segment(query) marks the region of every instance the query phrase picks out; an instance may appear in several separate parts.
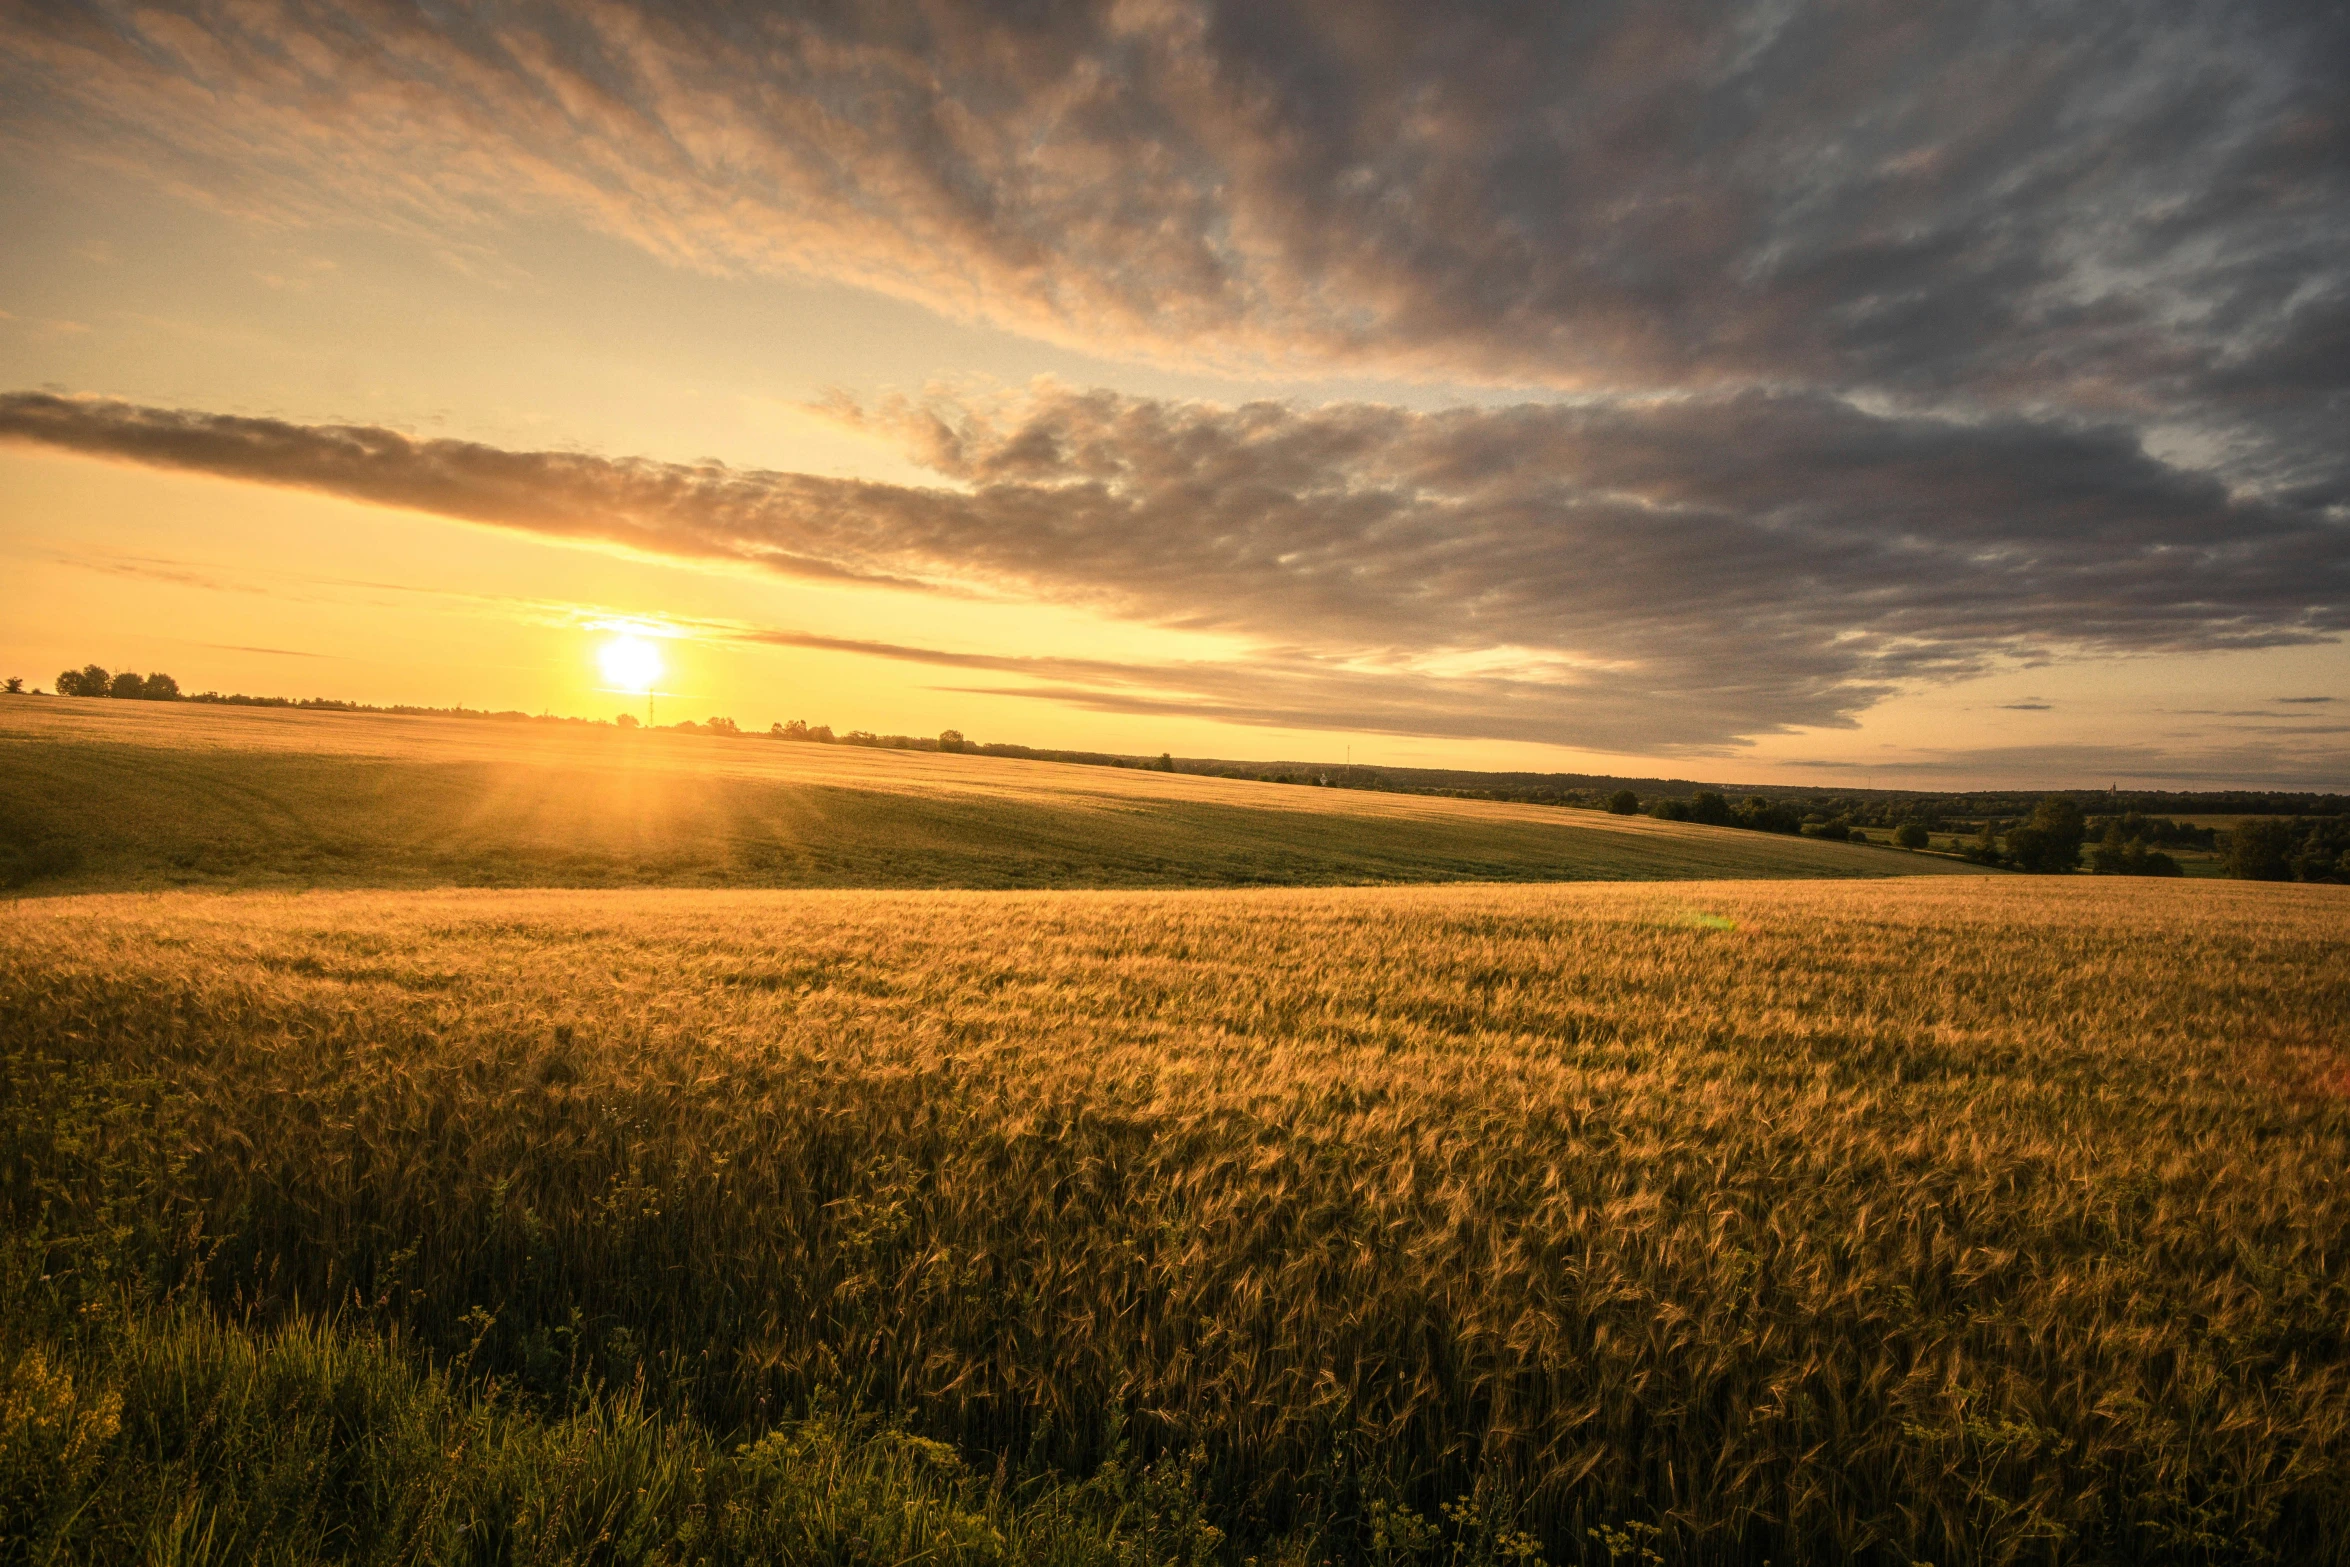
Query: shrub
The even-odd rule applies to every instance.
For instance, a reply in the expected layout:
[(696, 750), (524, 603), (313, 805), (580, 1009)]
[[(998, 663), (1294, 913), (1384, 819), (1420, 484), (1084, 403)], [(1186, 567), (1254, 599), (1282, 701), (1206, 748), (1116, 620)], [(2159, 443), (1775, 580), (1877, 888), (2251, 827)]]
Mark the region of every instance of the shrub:
[(1931, 840), (1928, 831), (1922, 823), (1908, 820), (1896, 828), (1892, 838), (1895, 844), (1905, 849), (1918, 850), (1926, 848)]
[(1607, 799), (1606, 808), (1610, 813), (1618, 815), (1631, 815), (1638, 814), (1640, 808), (1639, 799), (1635, 792), (1627, 788), (1618, 790)]

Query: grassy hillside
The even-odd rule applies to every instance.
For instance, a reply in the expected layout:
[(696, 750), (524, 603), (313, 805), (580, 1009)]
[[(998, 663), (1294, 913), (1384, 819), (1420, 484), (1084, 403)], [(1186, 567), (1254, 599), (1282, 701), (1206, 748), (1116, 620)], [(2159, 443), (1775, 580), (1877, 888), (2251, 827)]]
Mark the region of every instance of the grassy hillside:
[(1857, 877), (1967, 872), (1944, 858), (1556, 808), (1444, 800), (991, 758), (487, 721), (22, 698), (0, 702), (0, 831), (41, 892), (170, 887), (693, 886), (728, 887), (1145, 887), (1506, 880)]
[(17, 1560), (217, 1559), (610, 1560), (1893, 1563), (2350, 1561), (2349, 888), (2004, 880), (1144, 893), (447, 893), (23, 900), (0, 914), (0, 1190), (9, 1224), (0, 1333), (0, 1528)]

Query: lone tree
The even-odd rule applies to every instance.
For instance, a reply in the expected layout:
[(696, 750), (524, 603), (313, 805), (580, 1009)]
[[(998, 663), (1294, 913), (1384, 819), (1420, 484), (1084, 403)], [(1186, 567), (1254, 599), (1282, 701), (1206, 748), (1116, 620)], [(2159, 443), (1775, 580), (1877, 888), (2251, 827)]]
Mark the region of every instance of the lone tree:
[(1607, 799), (1607, 810), (1612, 814), (1629, 816), (1638, 814), (1640, 808), (1638, 796), (1634, 791), (1627, 788), (1618, 790)]
[(1925, 849), (1930, 841), (1928, 829), (1920, 822), (1912, 820), (1902, 823), (1893, 834), (1894, 842), (1901, 848), (1913, 850)]
[(4, 682), (0, 682), (0, 692), (11, 695), (23, 693), (24, 684), (21, 677), (7, 677)]
[(965, 749), (966, 739), (960, 730), (949, 728), (941, 732), (938, 738), (938, 748), (941, 752), (952, 753), (960, 753)]

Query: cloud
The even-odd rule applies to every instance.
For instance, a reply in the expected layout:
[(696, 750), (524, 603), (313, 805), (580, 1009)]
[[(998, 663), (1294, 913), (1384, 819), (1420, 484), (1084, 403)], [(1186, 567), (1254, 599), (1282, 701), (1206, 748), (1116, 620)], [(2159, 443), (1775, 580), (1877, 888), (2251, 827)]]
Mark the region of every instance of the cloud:
[(2301, 3), (1719, 7), (1694, 0), (1432, 7), (1401, 0), (1083, 0), (1047, 7), (769, 4), (410, 7), (344, 0), (92, 4), (0, 16), (0, 135), (23, 156), (92, 160), (268, 222), (391, 224), (448, 247), (487, 246), (510, 220), (553, 216), (602, 230), (684, 267), (831, 278), (1111, 355), (1319, 372), (1346, 365), (1443, 378), (1616, 391), (1799, 385), (1919, 407), (2073, 412), (2203, 441), (2239, 482), (2327, 505), (2350, 501), (2342, 428), (2350, 360), (2350, 13)]
[(2329, 704), (2339, 700), (2333, 696), (2313, 696), (2280, 697), (2275, 699), (2278, 703), (2292, 705)]
[(2014, 703), (2000, 704), (2000, 710), (2015, 711), (2044, 712), (2052, 710), (2052, 704), (2034, 700)]
[(1248, 663), (1136, 671), (1080, 661), (965, 660), (965, 667), (1017, 672), (1077, 704), (1118, 711), (1192, 711), (1249, 723), (1542, 740), (1599, 749), (1708, 749), (1800, 726), (1839, 726), (1898, 686), (1980, 672), (2001, 659), (2262, 647), (2333, 639), (2350, 626), (2350, 530), (2317, 510), (2231, 495), (2212, 478), (2156, 461), (2123, 429), (2014, 418), (1968, 421), (1869, 413), (1819, 394), (1760, 394), (1411, 412), (1387, 406), (1174, 403), (1046, 384), (992, 404), (836, 404), (832, 414), (899, 443), (942, 482), (922, 487), (487, 446), (360, 426), (310, 426), (25, 392), (0, 397), (0, 438), (310, 490), (548, 537), (828, 581), (1051, 600), (1138, 622), (1235, 634), (1259, 650)]
[(2339, 792), (2350, 784), (2350, 744), (2285, 746), (2255, 741), (2207, 745), (2185, 753), (2159, 744), (2058, 744), (1930, 749), (1883, 761), (1828, 758), (1786, 761), (1781, 766), (1832, 773), (1872, 787), (1911, 788), (2085, 788), (2117, 783), (2126, 788), (2231, 789), (2254, 788)]

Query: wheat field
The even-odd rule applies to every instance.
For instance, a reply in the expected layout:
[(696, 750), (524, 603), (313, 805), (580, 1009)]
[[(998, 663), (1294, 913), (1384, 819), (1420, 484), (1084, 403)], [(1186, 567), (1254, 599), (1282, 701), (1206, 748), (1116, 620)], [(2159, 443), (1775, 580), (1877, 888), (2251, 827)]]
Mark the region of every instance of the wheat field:
[[(1946, 880), (1064, 893), (462, 892), (22, 899), (0, 913), (0, 1030), (8, 1050), (9, 1440), (55, 1508), (17, 1507), (20, 1551), (131, 1561), (200, 1538), (221, 1559), (389, 1560), (2199, 1562), (2350, 1560), (2349, 897), (2333, 887), (1957, 878)], [(250, 1411), (262, 1405), (319, 1434), (291, 1447)]]

